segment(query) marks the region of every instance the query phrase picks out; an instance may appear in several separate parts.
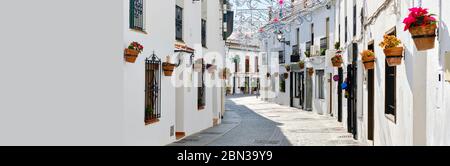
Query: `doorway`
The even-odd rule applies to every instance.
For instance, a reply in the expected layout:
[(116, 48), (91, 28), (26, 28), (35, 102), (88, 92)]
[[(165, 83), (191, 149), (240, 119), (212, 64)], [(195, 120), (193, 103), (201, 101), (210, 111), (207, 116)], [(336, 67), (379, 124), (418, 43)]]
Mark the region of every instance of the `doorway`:
[(299, 86), (298, 86), (300, 94), (299, 95), (299, 104), (301, 108), (301, 109), (305, 109), (305, 87), (304, 76), (304, 72), (300, 72), (299, 75)]
[[(368, 140), (374, 141), (374, 98), (374, 69), (369, 69), (368, 72), (367, 80), (368, 84), (367, 83), (368, 89), (368, 132)], [(368, 50), (374, 51), (374, 43), (372, 40), (368, 46)]]
[(334, 117), (333, 116), (333, 97), (332, 97), (333, 95), (332, 90), (333, 92), (332, 84), (333, 86), (332, 77), (333, 76), (332, 73), (331, 74), (330, 72), (328, 81), (329, 83), (329, 101), (328, 99), (329, 103), (329, 112), (330, 116)]
[(352, 50), (352, 64), (348, 65), (347, 71), (348, 77), (348, 105), (347, 109), (348, 112), (347, 117), (348, 131), (353, 134), (355, 140), (356, 138), (357, 140), (357, 64), (358, 52), (358, 48), (356, 43), (353, 43)]
[(290, 87), (289, 86), (290, 91), (289, 89), (290, 95), (290, 107), (293, 107), (293, 101), (294, 97), (293, 92), (294, 94), (293, 90), (294, 86), (293, 81), (294, 83), (294, 75), (293, 73), (295, 72), (291, 72), (289, 73), (290, 75), (290, 85), (289, 83)]
[(338, 97), (338, 122), (342, 122), (342, 106), (343, 108), (342, 103), (342, 86), (341, 86), (343, 82), (343, 70), (340, 66), (338, 69), (338, 78), (339, 76), (338, 81), (337, 89)]

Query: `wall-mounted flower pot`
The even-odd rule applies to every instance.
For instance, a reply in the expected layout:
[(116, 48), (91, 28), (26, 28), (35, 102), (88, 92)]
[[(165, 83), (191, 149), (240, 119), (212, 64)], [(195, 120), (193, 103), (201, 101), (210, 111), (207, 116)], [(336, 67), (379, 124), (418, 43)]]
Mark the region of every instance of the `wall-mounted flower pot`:
[(311, 77), (314, 73), (314, 69), (312, 68), (308, 68), (308, 73)]
[(403, 56), (403, 47), (393, 47), (395, 48), (390, 48), (384, 49), (384, 52), (386, 56), (386, 60), (389, 66), (396, 66), (401, 64)]
[(288, 79), (289, 78), (289, 74), (288, 73), (284, 73), (283, 75), (284, 79)]
[(269, 73), (267, 73), (266, 76), (268, 78), (270, 78), (271, 74)]
[(375, 65), (375, 59), (370, 60), (364, 61), (363, 62), (364, 66), (366, 70), (373, 69), (374, 69)]
[(162, 66), (164, 73), (165, 76), (172, 76), (174, 69), (176, 66), (175, 64), (171, 64), (171, 63), (164, 62), (162, 65)]
[(278, 77), (279, 75), (278, 71), (277, 73), (276, 71), (273, 75), (274, 77)]
[(435, 33), (437, 28), (436, 24), (428, 24), (430, 25), (411, 27), (409, 30), (411, 34), (415, 44), (418, 51), (423, 51), (425, 50), (432, 49), (435, 47), (435, 43), (436, 33)]
[(333, 67), (341, 67), (342, 63), (342, 62), (333, 61), (332, 63)]
[(370, 50), (366, 50), (361, 53), (362, 57), (362, 61), (366, 70), (373, 69), (374, 69), (375, 65), (375, 54)]
[(305, 64), (304, 63), (300, 63), (298, 64), (300, 69), (304, 69), (305, 68)]
[(290, 66), (285, 66), (287, 72), (290, 72), (291, 68)]
[(225, 69), (227, 68), (220, 70), (219, 75), (219, 77), (223, 80), (225, 80), (230, 77), (231, 73), (229, 70), (230, 69)]
[(131, 63), (135, 63), (136, 60), (139, 54), (139, 51), (132, 49), (125, 49), (124, 54), (125, 54), (124, 57), (126, 61), (127, 62)]

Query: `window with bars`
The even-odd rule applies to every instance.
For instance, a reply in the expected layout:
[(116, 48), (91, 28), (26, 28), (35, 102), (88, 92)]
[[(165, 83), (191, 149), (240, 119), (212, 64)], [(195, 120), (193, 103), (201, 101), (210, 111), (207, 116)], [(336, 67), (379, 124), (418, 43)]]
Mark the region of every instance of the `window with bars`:
[(161, 60), (154, 54), (153, 53), (152, 57), (146, 59), (145, 62), (145, 116), (144, 120), (145, 124), (148, 124), (153, 123), (159, 121), (157, 120), (161, 117), (160, 100), (161, 102), (160, 93), (160, 86), (161, 72), (160, 68), (161, 64)]
[(176, 6), (176, 15), (175, 20), (176, 18), (175, 22), (177, 23), (175, 23), (176, 31), (176, 40), (183, 40), (183, 8), (179, 6)]
[(201, 64), (202, 68), (200, 73), (199, 71), (198, 82), (199, 86), (198, 87), (198, 95), (197, 104), (198, 110), (203, 110), (205, 107), (205, 85), (204, 80), (205, 66), (204, 61), (203, 59), (199, 59), (198, 61), (197, 59), (197, 64)]
[(319, 99), (324, 99), (324, 70), (316, 70), (316, 97)]
[(206, 21), (207, 20), (203, 19), (201, 21), (201, 34), (202, 46), (205, 47), (206, 47), (207, 33), (207, 29), (206, 31), (207, 26)]
[(130, 18), (129, 20), (130, 26), (129, 24), (130, 29), (133, 29), (142, 31), (146, 30), (144, 28), (144, 0), (130, 0), (130, 5), (129, 14)]
[(345, 42), (349, 41), (348, 40), (348, 34), (347, 36), (348, 30), (348, 20), (346, 16), (345, 19), (345, 27), (344, 32), (345, 30), (344, 34)]

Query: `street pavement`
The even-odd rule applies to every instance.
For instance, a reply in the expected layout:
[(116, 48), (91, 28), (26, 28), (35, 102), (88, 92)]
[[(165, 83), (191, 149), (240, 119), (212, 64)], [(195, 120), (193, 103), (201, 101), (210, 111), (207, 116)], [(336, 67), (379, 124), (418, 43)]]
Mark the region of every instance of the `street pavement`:
[(345, 130), (340, 123), (337, 122), (335, 118), (293, 108), (263, 101), (253, 96), (232, 96), (227, 98), (225, 106), (226, 110), (222, 124), (187, 137), (172, 144), (169, 146), (357, 146), (362, 145), (353, 139), (352, 135)]

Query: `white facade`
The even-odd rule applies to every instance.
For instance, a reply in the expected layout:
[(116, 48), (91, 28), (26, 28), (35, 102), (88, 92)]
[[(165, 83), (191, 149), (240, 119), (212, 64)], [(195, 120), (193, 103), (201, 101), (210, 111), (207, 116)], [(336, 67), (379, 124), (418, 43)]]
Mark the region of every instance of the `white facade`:
[[(450, 18), (443, 10), (450, 5), (446, 1), (425, 1), (415, 0), (403, 1), (393, 0), (379, 1), (357, 0), (337, 0), (332, 2), (332, 6), (327, 12), (325, 8), (320, 8), (313, 11), (311, 22), (304, 22), (300, 26), (300, 54), (306, 49), (304, 43), (310, 41), (311, 37), (310, 30), (313, 22), (315, 43), (316, 44), (325, 31), (323, 22), (324, 17), (329, 17), (331, 27), (329, 35), (330, 45), (322, 64), (313, 63), (309, 60), (317, 57), (306, 59), (306, 68), (324, 69), (325, 95), (325, 100), (316, 100), (317, 88), (313, 75), (312, 110), (320, 114), (327, 114), (340, 119), (344, 127), (355, 134), (354, 138), (371, 145), (449, 145), (450, 141), (449, 107), (448, 103), (450, 99), (448, 93), (450, 85), (449, 81), (444, 79), (450, 74), (445, 74), (450, 65), (445, 66), (450, 60), (449, 56), (444, 55), (449, 52), (448, 44), (449, 40), (447, 22)], [(408, 9), (419, 5), (436, 14), (439, 20), (439, 32), (434, 49), (422, 51), (417, 50), (409, 32), (403, 30), (404, 25), (402, 21), (408, 15)], [(382, 48), (377, 45), (383, 40), (383, 35), (390, 32), (394, 29), (397, 36), (402, 42), (405, 52), (402, 64), (396, 67), (396, 103), (396, 111), (395, 116), (385, 113), (385, 80), (385, 57)], [(338, 82), (333, 80), (333, 76), (338, 75), (338, 69), (331, 66), (330, 58), (335, 55), (334, 44), (339, 41), (343, 52), (342, 79), (357, 77), (354, 98), (346, 98), (345, 90), (342, 91), (342, 98), (341, 105), (338, 104)], [(372, 44), (376, 57), (376, 64), (373, 74), (373, 84), (369, 84), (369, 72), (365, 70), (359, 54)], [(273, 34), (261, 42), (261, 50), (276, 56), (276, 52), (283, 49)], [(278, 81), (267, 89), (275, 89), (275, 97), (269, 100), (289, 106), (291, 97), (287, 88), (285, 93), (278, 93)], [(296, 44), (295, 26), (289, 23), (290, 34), (285, 39), (291, 42), (291, 46)], [(283, 66), (276, 64), (265, 70), (277, 68), (276, 72), (282, 73), (286, 72)], [(291, 47), (286, 46), (286, 55), (290, 55)], [(373, 96), (373, 105), (369, 104), (370, 95)], [(351, 70), (348, 66), (356, 67), (355, 73)], [(369, 93), (369, 85), (373, 85), (373, 91)], [(294, 102), (292, 106), (302, 108), (297, 105), (294, 96)], [(290, 81), (286, 81), (286, 88), (290, 87)], [(373, 116), (369, 114), (369, 106), (373, 112)], [(369, 132), (373, 133), (373, 138), (369, 138)], [(368, 126), (373, 121), (373, 128)], [(353, 62), (352, 58), (356, 56), (356, 61)], [(337, 112), (341, 106), (341, 113)], [(285, 20), (290, 20), (288, 15)], [(290, 61), (286, 57), (286, 62)]]
[[(231, 70), (231, 75), (226, 81), (226, 86), (229, 90), (232, 95), (233, 93), (237, 94), (256, 94), (258, 86), (260, 65), (259, 63), (260, 59), (259, 52), (259, 48), (255, 46), (249, 46), (243, 45), (239, 43), (235, 43), (231, 42), (227, 42), (226, 50), (226, 67)], [(235, 65), (234, 59), (238, 59), (237, 70)], [(248, 70), (246, 66), (247, 61), (248, 63)]]
[[(138, 32), (125, 27), (125, 40), (124, 45), (137, 40), (144, 46), (146, 51), (141, 55), (150, 55), (153, 51), (164, 63), (167, 55), (171, 57), (171, 63), (179, 64), (172, 76), (161, 76), (161, 117), (157, 123), (145, 125), (141, 119), (144, 119), (144, 74), (144, 64), (145, 56), (140, 56), (136, 64), (124, 63), (125, 71), (125, 94), (126, 127), (125, 132), (127, 144), (134, 145), (164, 145), (176, 141), (176, 135), (181, 134), (180, 138), (193, 134), (213, 126), (213, 118), (219, 122), (222, 115), (223, 99), (222, 83), (216, 73), (204, 72), (205, 91), (205, 105), (200, 109), (198, 105), (198, 92), (202, 82), (198, 81), (201, 74), (193, 71), (193, 63), (200, 59), (204, 59), (204, 64), (215, 64), (219, 68), (223, 67), (224, 43), (222, 36), (222, 6), (219, 1), (202, 1), (193, 3), (189, 0), (165, 1), (146, 1), (145, 8), (146, 16), (145, 25), (146, 33)], [(175, 39), (175, 6), (182, 8), (183, 21), (182, 34), (182, 39)], [(192, 64), (190, 54), (182, 53), (174, 53), (177, 44), (194, 49)], [(202, 47), (202, 28), (201, 19), (206, 20), (206, 45)], [(128, 26), (129, 15), (125, 13), (124, 18), (125, 22), (124, 26)], [(124, 11), (129, 9), (128, 2), (124, 2)]]

